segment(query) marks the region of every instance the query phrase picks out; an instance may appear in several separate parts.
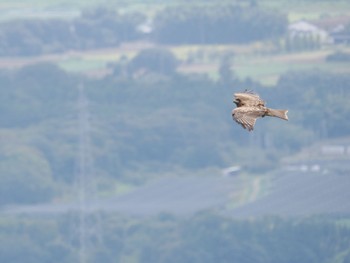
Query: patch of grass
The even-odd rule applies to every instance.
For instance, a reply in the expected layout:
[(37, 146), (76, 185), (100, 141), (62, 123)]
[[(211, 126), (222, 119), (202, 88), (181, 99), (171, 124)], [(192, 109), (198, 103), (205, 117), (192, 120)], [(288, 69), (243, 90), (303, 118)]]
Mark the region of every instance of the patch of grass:
[(288, 15), (288, 19), (291, 23), (292, 22), (300, 20), (316, 20), (320, 18), (320, 13), (318, 12), (308, 12), (297, 11), (293, 12), (290, 12)]
[(234, 67), (236, 74), (241, 78), (250, 78), (256, 81), (262, 82), (264, 84), (268, 84), (272, 85), (276, 83), (280, 75), (290, 70), (299, 70), (312, 68), (315, 65), (301, 64), (292, 64), (277, 62), (271, 62), (267, 61), (257, 64), (251, 63), (253, 64), (249, 64), (242, 66)]
[(286, 0), (261, 0), (259, 3), (260, 5), (269, 9), (274, 9), (286, 14), (287, 14), (289, 22), (292, 22), (300, 20), (315, 20), (319, 19), (323, 17), (332, 17), (339, 16), (350, 15), (350, 1), (344, 0), (325, 1), (323, 0), (314, 1), (296, 0), (292, 1)]
[[(275, 85), (280, 75), (291, 70), (295, 71), (302, 70), (317, 69), (334, 72), (345, 73), (350, 73), (350, 68), (347, 63), (328, 63), (324, 60), (330, 53), (334, 52), (334, 48), (330, 48), (323, 50), (319, 50), (289, 53), (266, 53), (262, 55), (259, 51), (264, 50), (263, 45), (256, 44), (249, 47), (223, 46), (184, 46), (171, 48), (179, 60), (186, 61), (187, 57), (190, 52), (197, 53), (200, 49), (203, 54), (203, 58), (196, 61), (194, 63), (184, 64), (178, 70), (184, 73), (205, 73), (217, 80), (218, 76), (218, 69), (220, 61), (220, 57), (228, 51), (234, 52), (235, 54), (232, 65), (232, 69), (237, 76), (242, 79), (246, 78), (250, 78), (263, 84), (268, 85)], [(216, 54), (216, 59), (212, 60), (207, 58), (212, 54)]]
[(133, 50), (106, 49), (104, 50), (80, 52), (75, 55), (68, 55), (65, 59), (57, 61), (58, 65), (63, 69), (70, 72), (82, 72), (92, 70), (98, 70), (105, 69), (108, 63), (116, 62), (123, 56), (129, 58), (131, 58), (137, 53)]
[(336, 225), (343, 227), (350, 228), (350, 219), (348, 218), (343, 218), (345, 219), (340, 219), (336, 221)]
[(137, 187), (134, 185), (128, 184), (118, 181), (111, 181), (106, 183), (108, 183), (108, 186), (104, 188), (107, 188), (105, 189), (100, 189), (99, 194), (100, 197), (107, 197), (121, 195), (128, 193), (135, 189)]
[(69, 72), (83, 72), (85, 71), (98, 69), (105, 68), (106, 64), (106, 61), (100, 60), (91, 60), (81, 59), (71, 58), (73, 59), (69, 59), (59, 62), (58, 64), (61, 68)]
[(319, 69), (327, 71), (343, 73), (350, 73), (350, 67), (345, 63), (327, 63), (324, 58), (333, 51), (329, 50), (316, 50), (316, 51), (282, 54), (258, 56), (243, 56), (236, 59), (233, 65), (233, 69), (240, 78), (251, 78), (264, 84), (268, 84), (270, 85), (275, 84), (281, 74), (291, 70), (300, 70)]

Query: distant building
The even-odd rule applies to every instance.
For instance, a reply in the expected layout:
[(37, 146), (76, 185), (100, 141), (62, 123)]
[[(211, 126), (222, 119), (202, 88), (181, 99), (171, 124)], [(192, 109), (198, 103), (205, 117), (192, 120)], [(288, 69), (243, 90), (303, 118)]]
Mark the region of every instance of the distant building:
[(226, 168), (222, 170), (223, 175), (228, 177), (240, 175), (239, 174), (241, 170), (241, 167), (239, 166), (232, 166), (227, 168)]
[(323, 30), (327, 31), (333, 44), (350, 44), (350, 33), (346, 28), (350, 23), (350, 16), (346, 15), (339, 15), (341, 16), (329, 17), (324, 17), (315, 21), (310, 22)]
[(288, 34), (291, 39), (296, 38), (311, 37), (319, 40), (321, 44), (327, 44), (332, 42), (332, 40), (328, 32), (325, 30), (309, 22), (302, 20), (290, 24), (288, 27)]
[(322, 171), (320, 165), (318, 164), (289, 164), (291, 165), (286, 165), (282, 167), (284, 170), (292, 172), (312, 172), (317, 173)]
[(348, 155), (349, 157), (350, 155), (350, 145), (345, 145), (347, 144), (342, 145), (336, 144), (332, 144), (328, 145), (323, 145), (321, 148), (321, 153), (322, 155), (333, 156), (339, 156), (339, 157)]
[(149, 34), (153, 32), (153, 26), (151, 21), (148, 21), (144, 22), (144, 23), (137, 26), (137, 30), (142, 33), (145, 34)]
[(332, 39), (334, 44), (344, 44), (349, 45), (350, 43), (350, 34), (345, 31), (345, 27), (343, 30), (339, 29), (330, 33), (330, 35)]
[(282, 161), (282, 169), (289, 172), (324, 173), (331, 173), (335, 175), (343, 175), (350, 176), (350, 137), (346, 137), (341, 139), (324, 141), (303, 149), (302, 151), (295, 155), (290, 157), (285, 158)]

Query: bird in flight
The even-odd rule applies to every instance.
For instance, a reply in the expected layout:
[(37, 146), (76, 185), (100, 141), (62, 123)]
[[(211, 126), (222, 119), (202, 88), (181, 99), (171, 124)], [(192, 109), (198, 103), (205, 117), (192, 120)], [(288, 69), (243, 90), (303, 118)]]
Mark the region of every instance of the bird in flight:
[(237, 106), (232, 112), (232, 118), (238, 123), (245, 129), (248, 129), (248, 131), (252, 131), (256, 122), (257, 118), (262, 117), (268, 116), (282, 118), (280, 119), (288, 120), (287, 114), (288, 110), (272, 109), (266, 107), (264, 102), (258, 95), (251, 91), (245, 90), (244, 92), (236, 93), (235, 92), (233, 101)]

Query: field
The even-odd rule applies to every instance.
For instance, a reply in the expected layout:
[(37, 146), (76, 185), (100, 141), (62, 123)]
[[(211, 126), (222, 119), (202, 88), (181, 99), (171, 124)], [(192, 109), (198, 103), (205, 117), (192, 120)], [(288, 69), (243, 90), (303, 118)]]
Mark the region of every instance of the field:
[[(350, 206), (348, 201), (350, 196), (349, 191), (350, 181), (348, 176), (337, 176), (335, 181), (335, 176), (331, 174), (307, 173), (288, 173), (280, 171), (274, 175), (263, 177), (246, 176), (230, 177), (211, 176), (199, 177), (194, 176), (180, 177), (166, 177), (119, 195), (111, 197), (102, 198), (93, 202), (89, 202), (89, 208), (101, 210), (105, 212), (117, 212), (131, 215), (144, 216), (152, 216), (162, 213), (171, 213), (177, 215), (189, 215), (202, 211), (214, 210), (237, 218), (257, 218), (266, 216), (299, 217), (308, 217), (318, 215), (335, 215), (339, 214), (346, 215), (350, 214)], [(80, 209), (77, 203), (57, 203), (55, 204), (45, 204), (3, 209), (2, 213), (57, 214)], [(347, 226), (349, 221), (340, 222)]]
[[(180, 62), (178, 71), (184, 73), (202, 73), (207, 74), (213, 78), (218, 78), (218, 68), (220, 63), (220, 59), (228, 52), (235, 54), (232, 64), (232, 69), (239, 78), (250, 78), (263, 84), (268, 85), (272, 85), (276, 83), (281, 74), (290, 70), (322, 69), (334, 72), (350, 73), (350, 68), (348, 63), (327, 63), (325, 60), (326, 56), (340, 49), (344, 52), (350, 52), (350, 47), (330, 47), (319, 50), (294, 53), (287, 53), (283, 52), (274, 54), (264, 52), (265, 48), (263, 45), (256, 47), (256, 45), (246, 46), (212, 46), (184, 46), (168, 47), (175, 55)], [(96, 50), (92, 50), (83, 52), (68, 52), (63, 54), (49, 55), (27, 58), (0, 58), (0, 68), (14, 68), (39, 62), (51, 62), (56, 63), (66, 71), (87, 74), (94, 77), (101, 77), (109, 73), (108, 66), (111, 63), (116, 63), (121, 57), (132, 59), (140, 50), (153, 46), (148, 43), (128, 43), (116, 48)]]
[[(26, 0), (15, 0), (11, 1), (5, 0), (0, 0), (0, 20), (6, 20), (22, 17), (43, 17), (41, 18), (54, 17), (69, 18), (78, 15), (80, 10), (97, 6), (105, 6), (112, 7), (121, 11), (137, 11), (146, 12), (148, 16), (153, 16), (158, 10), (168, 6), (173, 6), (186, 4), (186, 6), (193, 6), (202, 5), (209, 6), (221, 4), (234, 3), (242, 5), (244, 1), (237, 0), (233, 1), (226, 0), (216, 1), (203, 0), (190, 2), (183, 0), (167, 0), (166, 2), (159, 0), (90, 0), (91, 1), (77, 0), (72, 1), (66, 0), (36, 0), (32, 1)], [(290, 21), (305, 19), (316, 19), (322, 16), (329, 16), (350, 14), (350, 2), (345, 0), (323, 1), (318, 1), (315, 5), (315, 1), (299, 0), (258, 0), (258, 4), (264, 7), (281, 11), (287, 13)], [(249, 4), (249, 0), (245, 2)]]
[[(350, 67), (345, 63), (325, 63), (325, 57), (339, 49), (350, 53), (350, 47), (325, 47), (320, 50), (294, 53), (286, 53), (282, 51), (272, 43), (256, 43), (251, 45), (231, 46), (218, 45), (184, 46), (170, 46), (166, 47), (174, 53), (180, 62), (179, 71), (185, 73), (205, 73), (214, 78), (218, 78), (218, 68), (222, 57), (228, 52), (233, 53), (234, 57), (232, 64), (232, 69), (238, 78), (249, 78), (267, 85), (274, 85), (281, 74), (289, 70), (300, 70), (318, 68), (338, 72), (350, 73)], [(0, 0), (0, 21), (4, 21), (19, 18), (58, 18), (69, 19), (78, 16), (83, 9), (98, 6), (108, 6), (124, 12), (133, 11), (140, 11), (151, 17), (160, 9), (165, 6), (164, 2), (157, 0), (150, 0), (146, 1), (136, 0), (129, 1), (119, 0), (108, 1), (104, 0), (95, 0), (87, 2), (82, 0), (71, 1), (65, 0), (52, 0), (48, 1), (40, 0), (29, 1), (17, 0), (12, 1)], [(27, 58), (0, 58), (0, 68), (12, 68), (44, 61), (54, 62), (67, 71), (87, 74), (97, 78), (109, 73), (108, 64), (117, 62), (121, 57), (132, 59), (139, 51), (152, 45), (148, 43), (126, 43), (118, 47), (99, 50), (92, 50), (84, 52), (69, 52), (61, 54)], [(350, 2), (345, 0), (329, 1), (319, 1), (315, 5), (314, 1), (300, 0), (289, 1), (285, 0), (261, 0), (258, 5), (287, 13), (290, 21), (305, 19), (316, 19), (322, 17), (350, 14)], [(185, 3), (185, 0), (168, 0), (166, 5), (177, 5)], [(212, 1), (203, 0), (189, 5), (213, 5)], [(219, 4), (225, 4), (233, 1), (221, 0)], [(236, 2), (240, 4), (245, 4), (241, 1)]]

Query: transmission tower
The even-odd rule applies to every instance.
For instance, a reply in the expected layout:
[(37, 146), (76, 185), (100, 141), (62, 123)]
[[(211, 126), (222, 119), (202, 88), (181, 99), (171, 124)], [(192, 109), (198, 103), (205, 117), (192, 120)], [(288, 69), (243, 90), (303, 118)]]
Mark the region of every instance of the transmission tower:
[(76, 179), (76, 183), (78, 198), (78, 222), (79, 252), (79, 263), (88, 263), (96, 245), (101, 241), (100, 220), (100, 216), (98, 210), (90, 205), (95, 201), (97, 192), (96, 187), (96, 178), (94, 173), (93, 156), (91, 149), (91, 141), (90, 137), (91, 133), (90, 118), (88, 101), (85, 95), (84, 85), (80, 84), (78, 87), (79, 93), (77, 105), (78, 107), (78, 157)]

